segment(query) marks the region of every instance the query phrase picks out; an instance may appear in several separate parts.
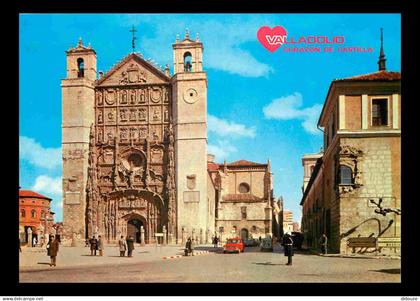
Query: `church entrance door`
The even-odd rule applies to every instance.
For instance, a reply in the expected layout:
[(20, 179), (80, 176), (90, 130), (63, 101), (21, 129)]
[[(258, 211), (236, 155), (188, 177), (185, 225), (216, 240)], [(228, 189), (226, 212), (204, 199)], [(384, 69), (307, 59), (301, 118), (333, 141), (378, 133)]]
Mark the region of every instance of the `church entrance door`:
[(241, 230), (241, 239), (243, 240), (247, 240), (248, 238), (248, 230), (244, 228), (244, 229)]
[(135, 242), (137, 243), (141, 243), (141, 234), (140, 230), (142, 225), (144, 229), (145, 227), (143, 223), (140, 219), (134, 218), (132, 219), (130, 219), (127, 223), (127, 237), (130, 236), (132, 236), (133, 237)]

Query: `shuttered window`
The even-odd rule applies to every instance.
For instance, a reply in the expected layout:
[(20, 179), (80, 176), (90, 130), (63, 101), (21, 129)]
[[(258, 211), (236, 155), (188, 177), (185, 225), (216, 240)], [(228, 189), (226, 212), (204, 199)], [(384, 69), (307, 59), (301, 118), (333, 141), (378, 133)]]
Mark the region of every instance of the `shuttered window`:
[(373, 99), (372, 102), (372, 126), (379, 126), (388, 125), (388, 100), (386, 99)]

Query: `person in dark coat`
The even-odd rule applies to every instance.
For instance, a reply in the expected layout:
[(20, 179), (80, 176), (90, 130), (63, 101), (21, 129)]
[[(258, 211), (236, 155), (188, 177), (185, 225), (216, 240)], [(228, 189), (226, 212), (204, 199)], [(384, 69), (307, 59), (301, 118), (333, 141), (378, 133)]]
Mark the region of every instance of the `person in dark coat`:
[(189, 253), (193, 254), (192, 253), (192, 242), (190, 236), (187, 240), (185, 248), (185, 256), (188, 256)]
[(218, 245), (218, 238), (216, 235), (214, 238), (214, 247), (216, 248)]
[(132, 236), (128, 236), (130, 237), (127, 237), (126, 241), (127, 245), (128, 257), (132, 257), (132, 252), (134, 249), (134, 240)]
[(97, 242), (99, 252), (99, 256), (103, 256), (104, 247), (104, 243), (102, 238), (100, 234), (98, 237), (98, 244)]
[(50, 256), (51, 260), (50, 266), (56, 266), (56, 259), (59, 249), (59, 242), (57, 238), (52, 239), (52, 237), (51, 236), (50, 241), (47, 246), (48, 254)]
[(291, 237), (288, 233), (287, 233), (283, 236), (282, 245), (284, 249), (284, 256), (286, 256), (288, 257), (288, 261), (286, 265), (292, 265), (292, 256), (294, 255), (293, 252), (293, 241)]
[(96, 252), (98, 248), (98, 242), (94, 235), (90, 240), (90, 245), (91, 257), (92, 255), (96, 256)]
[(49, 237), (48, 242), (46, 246), (47, 250), (47, 255), (50, 256), (51, 256), (51, 254), (50, 247), (54, 239), (54, 236), (53, 235), (49, 235)]
[(323, 255), (326, 255), (327, 253), (327, 242), (328, 240), (326, 235), (325, 233), (323, 234), (322, 235), (320, 239), (321, 251)]

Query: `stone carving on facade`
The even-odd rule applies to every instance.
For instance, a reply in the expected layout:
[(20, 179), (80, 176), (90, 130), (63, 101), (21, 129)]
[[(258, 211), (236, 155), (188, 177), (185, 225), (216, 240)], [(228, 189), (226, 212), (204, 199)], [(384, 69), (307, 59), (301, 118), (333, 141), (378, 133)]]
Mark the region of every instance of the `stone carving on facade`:
[(139, 112), (138, 117), (139, 121), (147, 121), (147, 109), (145, 108), (140, 108), (138, 112)]
[(162, 89), (159, 87), (152, 87), (152, 89), (150, 93), (150, 100), (154, 103), (159, 103), (161, 101), (162, 95)]
[(99, 105), (103, 105), (103, 96), (101, 91), (98, 91), (97, 94), (97, 104)]
[(147, 75), (145, 71), (140, 69), (137, 65), (131, 63), (130, 67), (121, 73), (121, 78), (120, 83), (122, 84), (141, 83), (145, 83), (147, 80)]
[(362, 166), (361, 161), (363, 157), (363, 151), (355, 147), (347, 145), (343, 145), (339, 147), (339, 151), (336, 160), (338, 164), (337, 172), (339, 172), (341, 164), (350, 168), (351, 168), (353, 177), (353, 183), (348, 185), (341, 185), (343, 184), (338, 185), (338, 190), (339, 194), (351, 193), (357, 188), (363, 185), (362, 176), (363, 172), (362, 171)]
[(125, 122), (127, 121), (127, 110), (125, 109), (120, 109), (120, 121)]
[(127, 90), (123, 90), (121, 93), (121, 102), (119, 103), (123, 104), (127, 104)]
[(146, 103), (147, 99), (146, 99), (147, 97), (147, 93), (146, 95), (147, 90), (145, 89), (139, 89), (139, 102), (143, 104), (144, 103)]
[(153, 110), (152, 121), (157, 122), (161, 121), (161, 108), (159, 107), (154, 107)]
[(110, 89), (108, 91), (107, 89), (105, 96), (106, 94), (105, 102), (109, 105), (113, 105), (115, 103), (116, 93), (114, 90)]
[(101, 123), (99, 124), (103, 123), (103, 115), (102, 111), (99, 111), (98, 116), (98, 123)]

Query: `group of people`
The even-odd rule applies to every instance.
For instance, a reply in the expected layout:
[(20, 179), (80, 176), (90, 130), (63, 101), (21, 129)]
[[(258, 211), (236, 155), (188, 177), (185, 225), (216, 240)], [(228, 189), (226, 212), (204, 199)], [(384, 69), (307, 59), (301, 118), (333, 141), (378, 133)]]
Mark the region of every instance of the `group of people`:
[(124, 240), (124, 236), (121, 236), (119, 241), (118, 242), (120, 254), (121, 258), (125, 256), (125, 252), (127, 251), (127, 255), (128, 257), (132, 257), (132, 253), (134, 249), (134, 239), (132, 236), (128, 236), (126, 240)]
[[(121, 237), (118, 242), (119, 249), (121, 258), (122, 257), (124, 257), (127, 250), (127, 255), (128, 257), (132, 257), (132, 253), (134, 249), (134, 239), (132, 236), (128, 236), (125, 240), (123, 235)], [(90, 246), (91, 256), (95, 256), (97, 255), (96, 251), (99, 251), (99, 256), (103, 256), (104, 252), (104, 242), (101, 236), (102, 235), (99, 235), (97, 240), (95, 236), (93, 236), (90, 240), (86, 240), (86, 246)]]
[(86, 241), (86, 245), (88, 245), (90, 246), (91, 256), (95, 256), (97, 255), (97, 251), (99, 251), (99, 256), (103, 256), (104, 248), (104, 243), (102, 238), (101, 235), (99, 235), (97, 240), (95, 236), (94, 236), (89, 240)]

